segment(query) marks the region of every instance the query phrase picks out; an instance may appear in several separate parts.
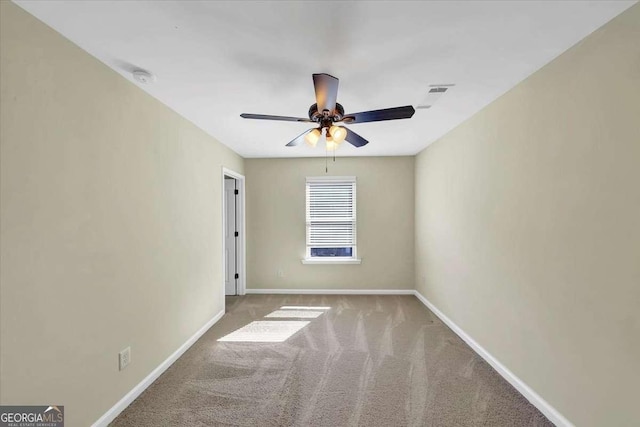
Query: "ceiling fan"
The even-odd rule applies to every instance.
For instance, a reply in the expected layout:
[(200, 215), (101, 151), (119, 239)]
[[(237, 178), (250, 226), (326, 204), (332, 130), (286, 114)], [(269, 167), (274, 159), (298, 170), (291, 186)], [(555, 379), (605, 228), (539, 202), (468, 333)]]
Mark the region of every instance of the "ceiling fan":
[(311, 146), (315, 147), (325, 129), (327, 150), (333, 151), (345, 140), (357, 148), (368, 144), (368, 141), (356, 133), (345, 127), (336, 125), (338, 123), (351, 124), (411, 118), (415, 112), (412, 106), (406, 106), (367, 111), (356, 113), (345, 114), (343, 106), (337, 102), (337, 95), (339, 79), (327, 74), (313, 74), (313, 79), (316, 97), (316, 103), (309, 108), (308, 114), (309, 118), (304, 118), (244, 113), (240, 117), (252, 119), (287, 121), (317, 123), (318, 127), (307, 130), (291, 141), (285, 146), (296, 146), (304, 142)]

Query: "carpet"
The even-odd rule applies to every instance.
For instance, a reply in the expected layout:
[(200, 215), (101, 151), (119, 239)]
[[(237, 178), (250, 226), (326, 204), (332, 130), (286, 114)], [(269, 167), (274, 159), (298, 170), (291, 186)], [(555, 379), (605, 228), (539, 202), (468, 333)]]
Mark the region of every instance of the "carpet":
[(250, 295), (227, 298), (227, 314), (110, 424), (117, 427), (133, 426), (551, 426), (550, 422), (414, 296), (306, 295)]

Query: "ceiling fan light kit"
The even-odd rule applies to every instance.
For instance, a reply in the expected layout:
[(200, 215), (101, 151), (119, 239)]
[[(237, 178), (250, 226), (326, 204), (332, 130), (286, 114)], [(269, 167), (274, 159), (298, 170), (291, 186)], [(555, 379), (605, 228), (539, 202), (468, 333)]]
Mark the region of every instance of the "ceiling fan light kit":
[(311, 147), (315, 147), (324, 131), (326, 135), (326, 151), (334, 151), (344, 140), (356, 147), (361, 147), (369, 143), (368, 141), (356, 133), (345, 127), (336, 125), (336, 123), (353, 124), (369, 122), (392, 120), (411, 118), (415, 112), (414, 106), (407, 106), (368, 111), (357, 113), (345, 114), (343, 106), (337, 102), (338, 79), (328, 74), (312, 74), (316, 97), (316, 103), (309, 108), (308, 114), (309, 118), (305, 118), (243, 113), (241, 117), (249, 119), (287, 121), (317, 123), (320, 127), (307, 130), (287, 144), (285, 146), (296, 146), (304, 142)]
[[(325, 142), (327, 151), (333, 151), (345, 140), (347, 133), (346, 129), (342, 127), (333, 125), (325, 130), (326, 134)], [(317, 146), (317, 144), (322, 136), (323, 128), (317, 128), (309, 131), (305, 132), (304, 139), (305, 143), (312, 148)]]

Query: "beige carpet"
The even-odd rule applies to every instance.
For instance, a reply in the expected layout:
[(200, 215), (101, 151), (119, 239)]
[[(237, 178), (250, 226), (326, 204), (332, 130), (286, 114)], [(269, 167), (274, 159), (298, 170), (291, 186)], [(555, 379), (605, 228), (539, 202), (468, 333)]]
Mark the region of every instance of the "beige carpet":
[[(227, 314), (113, 422), (114, 426), (488, 426), (545, 426), (551, 423), (413, 296), (375, 296), (251, 295), (227, 299)], [(317, 309), (298, 308), (316, 305)]]

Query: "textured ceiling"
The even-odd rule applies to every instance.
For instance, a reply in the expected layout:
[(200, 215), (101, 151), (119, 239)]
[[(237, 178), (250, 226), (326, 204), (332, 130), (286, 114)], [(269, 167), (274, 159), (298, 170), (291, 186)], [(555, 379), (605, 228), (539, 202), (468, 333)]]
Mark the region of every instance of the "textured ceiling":
[(323, 147), (284, 147), (286, 143), (311, 126), (301, 123), (242, 120), (238, 114), (245, 112), (305, 117), (314, 97), (311, 73), (326, 72), (340, 78), (338, 101), (350, 112), (421, 103), (431, 84), (452, 83), (456, 84), (429, 109), (419, 109), (412, 119), (352, 125), (352, 129), (371, 141), (359, 150), (343, 143), (337, 155), (414, 155), (635, 2), (610, 2), (311, 2), (73, 1), (19, 1), (15, 2), (130, 80), (132, 67), (146, 68), (157, 76), (155, 84), (139, 86), (244, 157), (293, 157), (325, 155)]

